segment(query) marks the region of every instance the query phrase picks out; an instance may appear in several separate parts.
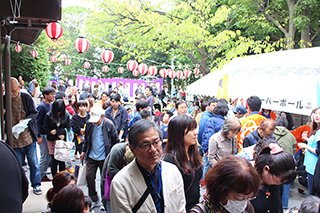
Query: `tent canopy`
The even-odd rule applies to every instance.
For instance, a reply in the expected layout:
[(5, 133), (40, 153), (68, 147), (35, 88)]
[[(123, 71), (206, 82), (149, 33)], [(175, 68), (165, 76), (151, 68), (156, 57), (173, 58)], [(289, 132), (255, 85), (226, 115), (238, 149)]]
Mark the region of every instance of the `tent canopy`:
[(252, 95), (260, 96), (262, 103), (262, 108), (288, 112), (305, 115), (310, 115), (312, 109), (320, 106), (320, 100), (318, 97), (320, 94), (320, 63), (319, 59), (320, 51), (320, 47), (282, 51), (239, 58), (234, 59), (220, 70), (216, 70), (187, 87), (189, 92), (200, 95), (222, 96), (226, 98), (236, 99), (236, 98), (245, 100)]

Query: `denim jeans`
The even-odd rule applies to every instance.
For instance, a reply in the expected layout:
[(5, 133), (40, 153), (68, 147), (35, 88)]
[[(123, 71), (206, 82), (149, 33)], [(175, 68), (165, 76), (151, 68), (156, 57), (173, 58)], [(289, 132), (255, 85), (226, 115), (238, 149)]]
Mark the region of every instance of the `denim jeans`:
[(41, 178), (45, 176), (46, 174), (46, 172), (51, 161), (51, 157), (48, 150), (47, 143), (47, 136), (45, 135), (41, 135), (42, 140), (42, 144), (40, 146), (40, 153), (41, 153), (39, 166), (40, 172), (40, 176)]
[(210, 164), (208, 160), (208, 156), (205, 154), (204, 153), (204, 158), (202, 159), (204, 159), (203, 174), (201, 181), (202, 180), (203, 180), (205, 175), (207, 171), (210, 167)]
[(21, 166), (23, 162), (22, 159), (22, 154), (25, 153), (30, 169), (30, 176), (31, 186), (34, 188), (40, 186), (41, 186), (41, 182), (40, 173), (37, 156), (36, 149), (36, 142), (32, 142), (32, 143), (22, 148), (14, 148), (14, 149), (21, 164)]
[(307, 172), (307, 176), (308, 190), (308, 196), (312, 195), (311, 194), (313, 183), (313, 175), (312, 175), (308, 173)]
[(283, 184), (283, 188), (282, 203), (282, 207), (284, 208), (288, 208), (288, 204), (290, 191), (291, 184)]

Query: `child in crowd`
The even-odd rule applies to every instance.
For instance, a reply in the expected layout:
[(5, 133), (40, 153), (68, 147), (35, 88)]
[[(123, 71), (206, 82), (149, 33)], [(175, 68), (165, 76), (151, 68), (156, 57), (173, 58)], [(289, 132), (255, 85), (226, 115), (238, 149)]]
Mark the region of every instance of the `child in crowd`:
[(84, 213), (93, 213), (95, 212), (91, 209), (92, 201), (92, 200), (89, 196), (85, 195), (84, 197), (85, 203)]
[(71, 116), (75, 115), (75, 112), (71, 104), (72, 102), (73, 101), (69, 98), (65, 98), (64, 102), (66, 107), (66, 109)]
[(76, 148), (76, 153), (78, 152), (81, 154), (85, 135), (84, 135), (86, 123), (89, 120), (90, 116), (87, 112), (86, 110), (87, 110), (88, 103), (84, 100), (79, 100), (81, 101), (77, 102), (77, 108), (78, 114), (74, 115), (71, 120), (71, 126), (75, 135), (74, 142), (75, 140)]
[(147, 109), (142, 109), (140, 115), (141, 113), (141, 118), (143, 119), (150, 120), (151, 115), (149, 110)]
[(161, 130), (163, 134), (163, 141), (162, 145), (163, 153), (167, 142), (167, 138), (168, 126), (169, 121), (171, 116), (173, 116), (173, 113), (169, 111), (168, 111), (164, 114), (163, 119), (163, 123), (161, 125)]

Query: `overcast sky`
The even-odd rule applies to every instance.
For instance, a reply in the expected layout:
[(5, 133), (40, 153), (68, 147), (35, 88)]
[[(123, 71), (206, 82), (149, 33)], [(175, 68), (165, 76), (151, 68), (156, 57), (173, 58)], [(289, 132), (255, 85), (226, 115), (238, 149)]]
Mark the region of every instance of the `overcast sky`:
[(87, 2), (82, 0), (62, 0), (62, 7), (75, 6), (90, 6), (90, 3)]

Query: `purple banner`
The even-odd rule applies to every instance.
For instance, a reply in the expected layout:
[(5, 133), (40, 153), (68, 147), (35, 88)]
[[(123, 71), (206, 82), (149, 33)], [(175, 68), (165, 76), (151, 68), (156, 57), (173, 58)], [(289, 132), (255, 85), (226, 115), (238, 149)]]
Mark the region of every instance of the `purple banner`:
[[(98, 83), (98, 80), (101, 80), (102, 83), (105, 91), (108, 91), (109, 85), (112, 85), (112, 89), (116, 87), (120, 81), (121, 83), (122, 81), (124, 89), (127, 83), (130, 91), (130, 97), (135, 97), (134, 93), (140, 84), (144, 84), (143, 88), (144, 90), (147, 85), (148, 87), (148, 83), (144, 80), (136, 79), (113, 78), (100, 78), (102, 79), (96, 78), (91, 78), (77, 75), (77, 79), (76, 86), (81, 89), (83, 83), (86, 84), (86, 83), (90, 83), (93, 89), (94, 85)], [(155, 82), (159, 92), (162, 87), (163, 83), (163, 79), (162, 78), (160, 79), (153, 79), (152, 82)]]

